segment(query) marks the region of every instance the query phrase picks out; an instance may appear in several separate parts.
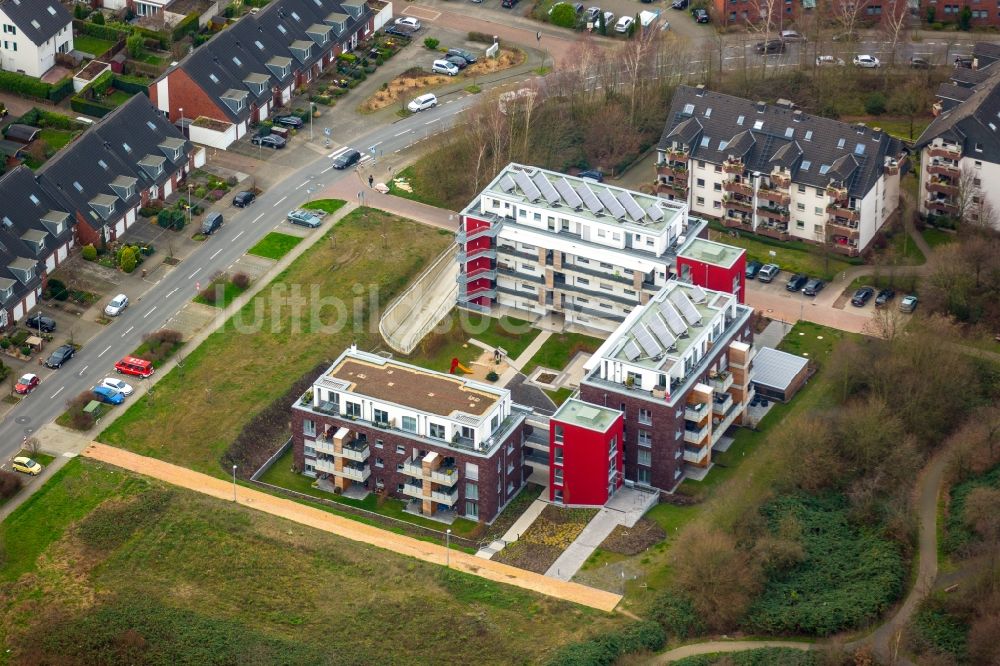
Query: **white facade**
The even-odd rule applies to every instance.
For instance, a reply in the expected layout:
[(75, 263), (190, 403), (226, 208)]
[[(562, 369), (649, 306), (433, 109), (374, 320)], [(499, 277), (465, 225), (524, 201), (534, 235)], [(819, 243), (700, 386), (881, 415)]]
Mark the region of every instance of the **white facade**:
[[(55, 57), (57, 53), (68, 53), (73, 50), (72, 22), (69, 22), (54, 35), (42, 44), (35, 44), (7, 16), (0, 4), (0, 69), (39, 78), (55, 65)], [(42, 0), (31, 0), (40, 4)], [(41, 12), (46, 10), (40, 6)]]
[[(936, 199), (950, 204), (953, 208), (936, 208), (938, 214), (947, 212), (957, 215), (972, 213), (980, 201), (984, 203), (994, 227), (1000, 226), (1000, 188), (990, 185), (1000, 182), (1000, 164), (986, 160), (982, 153), (962, 154), (962, 146), (942, 140), (939, 136), (921, 150), (921, 168), (919, 172), (919, 212), (924, 215), (935, 214), (935, 207), (930, 204)], [(937, 192), (930, 191), (928, 187), (933, 183), (940, 186)], [(950, 183), (951, 189), (946, 188)]]

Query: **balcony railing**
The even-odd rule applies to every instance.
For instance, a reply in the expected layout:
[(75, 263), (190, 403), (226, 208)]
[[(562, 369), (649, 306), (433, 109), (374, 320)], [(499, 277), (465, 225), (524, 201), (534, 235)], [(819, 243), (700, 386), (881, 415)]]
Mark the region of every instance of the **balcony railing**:
[(791, 176), (780, 172), (772, 172), (769, 177), (772, 185), (778, 188), (788, 188), (791, 184)]
[(432, 490), (430, 496), (432, 500), (450, 506), (454, 506), (458, 499), (458, 490), (454, 488), (448, 491), (438, 490)]
[(422, 485), (413, 484), (409, 483), (405, 483), (403, 487), (403, 494), (412, 497), (419, 499), (425, 499)]
[(475, 240), (482, 237), (494, 238), (499, 231), (500, 225), (487, 225), (471, 231), (460, 229), (456, 234), (456, 240), (459, 245), (463, 244), (467, 242)]
[(342, 457), (346, 459), (359, 462), (363, 462), (369, 458), (370, 453), (370, 449), (367, 442), (362, 442), (358, 440), (353, 440), (349, 442), (345, 442), (340, 452), (334, 451), (332, 455)]
[(459, 273), (456, 277), (456, 281), (461, 285), (465, 285), (474, 280), (482, 279), (495, 280), (496, 276), (496, 269), (490, 268), (478, 268), (471, 271)]
[(762, 188), (758, 188), (757, 195), (759, 200), (767, 201), (778, 206), (789, 207), (791, 200), (791, 195), (786, 191), (781, 191), (776, 189)]
[(693, 444), (700, 444), (705, 438), (709, 431), (708, 424), (699, 428), (695, 428), (685, 427), (684, 434), (684, 441)]
[(686, 164), (674, 162), (674, 163), (661, 164), (657, 165), (657, 175), (682, 179), (686, 182), (688, 175), (688, 170)]
[(728, 393), (718, 393), (714, 395), (713, 404), (713, 412), (716, 416), (725, 414), (729, 410), (733, 403), (732, 395)]
[(729, 174), (742, 174), (746, 167), (740, 160), (726, 160), (723, 164), (723, 172)]
[(686, 405), (684, 415), (685, 419), (692, 422), (697, 423), (701, 422), (707, 416), (708, 412), (705, 403), (698, 403), (696, 404), (692, 404)]
[(931, 213), (940, 215), (955, 216), (958, 214), (958, 206), (946, 200), (936, 199), (929, 199), (926, 204)]
[(734, 181), (725, 181), (723, 184), (723, 189), (724, 191), (742, 195), (746, 197), (753, 197), (753, 188), (748, 183), (732, 180)]
[(353, 466), (351, 465), (345, 465), (339, 470), (336, 469), (335, 461), (328, 459), (317, 459), (315, 463), (315, 470), (328, 473), (336, 477), (346, 478), (357, 482), (362, 483), (368, 479), (371, 473), (370, 468), (366, 465)]
[(495, 247), (489, 247), (485, 248), (467, 250), (459, 250), (457, 257), (458, 263), (465, 263), (480, 258), (496, 259), (497, 251)]
[(700, 464), (706, 459), (709, 453), (709, 447), (696, 448), (696, 449), (685, 447), (683, 453), (683, 458), (685, 462), (695, 464)]
[(852, 245), (848, 242), (845, 242), (835, 237), (834, 242), (831, 246), (832, 251), (837, 254), (841, 254), (846, 256), (853, 257), (859, 256), (860, 252), (857, 245)]
[(668, 149), (666, 152), (667, 159), (671, 161), (687, 162), (689, 158), (689, 154), (687, 151), (681, 150)]
[(753, 212), (752, 202), (747, 200), (738, 199), (731, 197), (723, 197), (723, 206), (728, 210), (732, 210), (745, 212), (749, 214)]
[(928, 153), (931, 158), (943, 158), (958, 161), (961, 157), (961, 151), (959, 147), (943, 146), (930, 146), (928, 149)]
[(786, 207), (774, 205), (771, 201), (764, 201), (759, 202), (758, 209), (759, 213), (776, 220), (787, 222), (790, 216), (790, 210)]
[(835, 235), (839, 235), (851, 239), (857, 239), (859, 236), (859, 226), (857, 222), (852, 223), (839, 218), (835, 218), (830, 221), (828, 225), (831, 233)]
[(709, 378), (709, 383), (714, 390), (720, 393), (727, 391), (733, 385), (733, 375), (729, 372), (721, 372), (712, 377)]
[(841, 204), (846, 206), (848, 199), (848, 189), (841, 187), (828, 187), (826, 191), (827, 196), (828, 196), (833, 204)]
[(935, 178), (925, 183), (925, 188), (928, 192), (944, 194), (948, 196), (958, 196), (958, 185), (951, 182)]
[(926, 167), (926, 169), (928, 174), (939, 176), (945, 176), (951, 178), (957, 178), (961, 175), (958, 166), (952, 164), (941, 162), (933, 162)]
[(713, 426), (712, 438), (711, 438), (713, 447), (725, 433), (725, 432), (733, 423), (739, 414), (740, 410), (736, 406), (732, 406), (725, 414), (721, 421)]

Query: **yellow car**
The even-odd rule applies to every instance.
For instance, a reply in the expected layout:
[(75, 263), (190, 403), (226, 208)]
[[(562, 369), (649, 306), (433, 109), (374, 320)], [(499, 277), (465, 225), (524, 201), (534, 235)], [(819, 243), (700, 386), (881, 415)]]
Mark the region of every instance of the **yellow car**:
[(12, 463), (12, 467), (14, 471), (20, 472), (35, 476), (41, 473), (42, 467), (39, 463), (26, 456), (18, 456), (13, 459)]

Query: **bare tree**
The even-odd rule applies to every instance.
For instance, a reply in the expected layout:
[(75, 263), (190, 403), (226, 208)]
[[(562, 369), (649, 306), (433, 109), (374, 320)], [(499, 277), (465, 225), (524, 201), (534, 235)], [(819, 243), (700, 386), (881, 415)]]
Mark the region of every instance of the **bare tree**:
[(866, 3), (859, 0), (830, 0), (830, 11), (834, 21), (843, 32), (844, 39), (853, 39), (859, 23), (863, 14)]
[(955, 205), (957, 209), (956, 217), (962, 222), (977, 227), (987, 229), (995, 228), (995, 213), (987, 200), (982, 186), (981, 173), (976, 169), (965, 166), (961, 171), (957, 185), (957, 193), (954, 198)]
[(36, 437), (27, 437), (24, 442), (23, 445), (24, 450), (32, 457), (36, 456), (39, 452), (40, 448), (40, 440)]
[(885, 0), (882, 7), (883, 11), (881, 18), (880, 30), (889, 46), (889, 65), (894, 67), (899, 42), (905, 37), (909, 23), (909, 15), (908, 0)]

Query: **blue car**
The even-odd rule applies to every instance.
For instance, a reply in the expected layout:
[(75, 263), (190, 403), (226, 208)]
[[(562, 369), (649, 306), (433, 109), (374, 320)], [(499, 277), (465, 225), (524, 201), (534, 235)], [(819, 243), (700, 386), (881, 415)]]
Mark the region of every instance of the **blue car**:
[(92, 392), (97, 400), (106, 404), (119, 405), (123, 403), (125, 399), (124, 393), (117, 391), (105, 386), (97, 386), (92, 389)]

